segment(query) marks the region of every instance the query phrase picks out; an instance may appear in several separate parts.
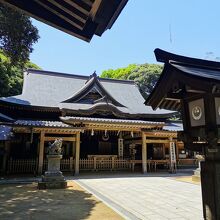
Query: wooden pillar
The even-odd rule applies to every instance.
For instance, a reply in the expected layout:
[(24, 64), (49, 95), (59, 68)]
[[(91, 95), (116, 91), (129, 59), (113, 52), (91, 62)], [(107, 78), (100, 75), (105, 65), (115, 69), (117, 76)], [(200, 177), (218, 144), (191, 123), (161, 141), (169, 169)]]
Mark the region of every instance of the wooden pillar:
[(78, 175), (79, 173), (79, 166), (80, 152), (80, 132), (76, 133), (76, 144), (75, 159), (75, 175)]
[(10, 142), (9, 141), (5, 141), (5, 145), (4, 148), (5, 146), (4, 150), (5, 148), (4, 152), (3, 163), (2, 167), (3, 173), (6, 173), (7, 164), (8, 158), (9, 160), (10, 148)]
[(147, 173), (147, 149), (146, 136), (143, 132), (142, 135), (142, 171), (143, 173)]
[(39, 147), (38, 162), (38, 175), (41, 175), (43, 170), (43, 166), (44, 152), (44, 146), (45, 132), (43, 131), (41, 131), (40, 136), (40, 143)]

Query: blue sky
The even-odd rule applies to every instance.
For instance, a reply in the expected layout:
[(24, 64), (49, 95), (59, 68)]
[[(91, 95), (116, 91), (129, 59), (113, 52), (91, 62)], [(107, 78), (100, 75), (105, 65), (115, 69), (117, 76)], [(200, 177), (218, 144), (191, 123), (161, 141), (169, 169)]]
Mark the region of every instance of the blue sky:
[(31, 55), (31, 60), (45, 70), (64, 72), (76, 74), (89, 75), (96, 70), (99, 75), (105, 69), (124, 67), (132, 63), (156, 63), (153, 51), (156, 47), (175, 53), (193, 57), (214, 59), (220, 56), (220, 15), (219, 11), (220, 7), (220, 0), (138, 0), (130, 0), (111, 29), (106, 31), (101, 37), (94, 36), (90, 43), (85, 42), (44, 24), (33, 19), (33, 24), (39, 29), (39, 33), (41, 37), (39, 41), (34, 47), (34, 51)]

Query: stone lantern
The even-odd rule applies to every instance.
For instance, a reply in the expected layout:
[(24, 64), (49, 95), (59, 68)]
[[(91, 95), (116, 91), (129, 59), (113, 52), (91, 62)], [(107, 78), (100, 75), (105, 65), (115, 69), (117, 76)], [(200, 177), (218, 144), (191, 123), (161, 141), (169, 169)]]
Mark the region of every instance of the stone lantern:
[(220, 134), (220, 66), (219, 62), (210, 61), (186, 57), (173, 54), (157, 49), (156, 48), (155, 53), (157, 60), (165, 63), (163, 71), (160, 78), (153, 91), (146, 101), (146, 104), (151, 105), (155, 110), (157, 107), (181, 112), (184, 130), (184, 131), (178, 134), (179, 139), (183, 141), (186, 148), (193, 151), (200, 151), (205, 156), (203, 161), (201, 163), (201, 179), (202, 187), (203, 207), (204, 219), (213, 220), (220, 220), (220, 146), (218, 145)]

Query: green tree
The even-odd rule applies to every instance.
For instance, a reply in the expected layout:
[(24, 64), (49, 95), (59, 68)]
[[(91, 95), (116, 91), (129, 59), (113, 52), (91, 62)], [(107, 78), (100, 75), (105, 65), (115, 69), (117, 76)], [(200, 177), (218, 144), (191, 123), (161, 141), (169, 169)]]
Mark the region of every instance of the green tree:
[(115, 70), (111, 69), (107, 70), (102, 72), (101, 77), (106, 78), (122, 79), (126, 79), (132, 72), (133, 70), (137, 68), (137, 65), (135, 64), (131, 64), (126, 67), (124, 68), (119, 68)]
[(29, 17), (4, 5), (0, 3), (0, 48), (10, 60), (11, 65), (20, 65), (22, 66), (27, 63), (30, 54), (33, 50), (33, 44), (37, 42), (39, 38), (38, 31), (36, 27), (32, 25), (32, 23)]
[[(23, 68), (19, 65), (17, 66), (11, 65), (10, 60), (10, 58), (6, 57), (2, 51), (0, 51), (0, 97), (5, 96), (9, 96), (16, 95), (20, 94), (22, 90), (23, 78)], [(26, 68), (31, 68), (40, 69), (37, 65), (32, 63), (33, 62), (28, 61), (23, 65), (25, 69)]]
[(127, 67), (123, 68), (119, 68), (115, 70), (112, 69), (108, 70), (102, 72), (101, 77), (106, 78), (121, 79), (134, 80), (137, 84), (139, 87), (140, 91), (144, 98), (145, 98), (150, 94), (154, 87), (162, 71), (163, 67), (162, 65), (154, 64), (142, 64), (140, 65), (136, 64), (132, 64)]

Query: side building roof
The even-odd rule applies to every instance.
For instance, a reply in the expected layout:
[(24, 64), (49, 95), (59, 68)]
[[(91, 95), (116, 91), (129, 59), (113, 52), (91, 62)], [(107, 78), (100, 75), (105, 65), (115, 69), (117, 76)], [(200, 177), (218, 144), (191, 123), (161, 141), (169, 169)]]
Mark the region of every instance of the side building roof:
[[(158, 110), (154, 111), (150, 106), (144, 106), (144, 99), (140, 93), (138, 88), (134, 81), (108, 79), (100, 78), (95, 74), (90, 76), (74, 75), (47, 71), (28, 69), (24, 74), (23, 90), (21, 95), (10, 97), (0, 98), (0, 102), (9, 103), (21, 106), (31, 106), (51, 108), (58, 108), (74, 115), (80, 114), (84, 116), (94, 114), (103, 110), (107, 111), (108, 110), (117, 116), (118, 115), (125, 118), (132, 115), (136, 117), (149, 118), (167, 118), (175, 113), (167, 110)], [(79, 94), (87, 95), (90, 92), (97, 92), (100, 98), (93, 103), (79, 101), (80, 99)], [(77, 99), (73, 99), (75, 94), (77, 94)], [(91, 86), (84, 86), (88, 83)], [(81, 88), (85, 88), (84, 92)]]
[[(146, 105), (151, 105), (155, 109), (159, 108), (177, 111), (181, 110), (181, 100), (185, 98), (194, 97), (199, 96), (204, 93), (214, 93), (218, 94), (220, 89), (220, 62), (211, 61), (177, 55), (159, 49), (155, 49), (155, 55), (158, 61), (162, 62), (165, 64), (161, 75), (157, 83), (152, 92), (146, 101)], [(187, 97), (186, 94), (191, 94)]]

